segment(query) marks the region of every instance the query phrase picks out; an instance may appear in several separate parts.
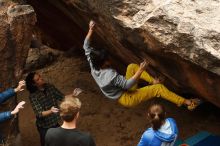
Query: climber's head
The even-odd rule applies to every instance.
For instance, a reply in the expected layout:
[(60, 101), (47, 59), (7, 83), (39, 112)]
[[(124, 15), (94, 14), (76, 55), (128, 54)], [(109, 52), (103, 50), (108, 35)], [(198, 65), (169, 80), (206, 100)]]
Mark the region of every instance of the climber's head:
[(100, 68), (104, 68), (110, 65), (111, 64), (109, 58), (108, 52), (106, 50), (102, 49), (103, 50), (92, 50), (90, 54), (91, 61), (93, 65), (93, 67), (97, 70), (102, 69)]

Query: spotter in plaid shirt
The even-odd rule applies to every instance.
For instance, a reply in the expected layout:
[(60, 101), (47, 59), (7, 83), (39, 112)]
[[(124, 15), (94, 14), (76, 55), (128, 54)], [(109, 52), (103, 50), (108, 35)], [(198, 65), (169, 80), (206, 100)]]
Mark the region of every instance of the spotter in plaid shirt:
[(50, 84), (45, 84), (45, 86), (43, 90), (38, 90), (34, 93), (30, 94), (30, 96), (29, 98), (35, 114), (37, 119), (36, 124), (37, 122), (37, 126), (44, 128), (49, 128), (53, 126), (57, 125), (60, 120), (60, 118), (59, 113), (50, 114), (50, 115), (43, 117), (42, 114), (43, 111), (46, 111), (51, 109), (51, 107), (58, 107), (58, 102), (56, 101), (60, 101), (63, 99), (64, 95), (57, 89), (52, 85)]

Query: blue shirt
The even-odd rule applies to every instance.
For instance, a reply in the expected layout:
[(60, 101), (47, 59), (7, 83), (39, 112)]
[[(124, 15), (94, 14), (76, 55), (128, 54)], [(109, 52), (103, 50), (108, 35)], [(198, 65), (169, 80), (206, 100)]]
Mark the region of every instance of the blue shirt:
[(173, 146), (177, 137), (178, 133), (178, 131), (176, 123), (173, 118), (167, 118), (164, 125), (162, 125), (160, 129), (156, 131), (151, 128), (147, 129), (143, 134), (138, 145), (139, 146)]
[[(5, 91), (1, 93), (0, 94), (0, 103), (2, 103), (9, 99), (11, 97), (15, 95), (14, 89), (10, 88)], [(0, 115), (0, 122), (2, 122), (11, 118), (12, 116), (10, 111), (6, 111), (8, 112), (1, 112)]]

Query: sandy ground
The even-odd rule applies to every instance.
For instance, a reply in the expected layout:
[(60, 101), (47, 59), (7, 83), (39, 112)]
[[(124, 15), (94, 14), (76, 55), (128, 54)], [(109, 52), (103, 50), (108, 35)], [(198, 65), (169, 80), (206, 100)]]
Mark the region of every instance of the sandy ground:
[[(78, 128), (84, 131), (89, 131), (96, 141), (97, 146), (136, 146), (145, 129), (149, 126), (145, 114), (148, 105), (150, 101), (137, 106), (137, 107), (128, 109), (121, 106), (116, 101), (105, 98), (100, 91), (98, 87), (93, 80), (89, 72), (89, 68), (85, 59), (77, 57), (68, 58), (62, 57), (59, 61), (48, 67), (39, 71), (47, 81), (53, 84), (64, 93), (71, 93), (75, 87), (81, 87), (85, 92), (79, 97), (83, 104), (82, 109), (80, 114), (81, 116), (78, 122)], [(197, 133), (204, 130), (220, 135), (220, 109), (210, 104), (204, 104), (194, 111), (192, 113), (183, 107), (179, 108), (173, 104), (161, 99), (156, 99), (161, 101), (166, 107), (168, 116), (176, 119), (180, 131), (179, 138), (184, 139)], [(19, 119), (19, 123), (23, 144), (23, 146), (39, 146), (39, 136), (35, 126), (35, 117), (34, 115), (28, 99), (28, 94), (25, 90), (18, 98), (20, 100), (25, 100), (27, 103), (24, 110), (20, 112)]]

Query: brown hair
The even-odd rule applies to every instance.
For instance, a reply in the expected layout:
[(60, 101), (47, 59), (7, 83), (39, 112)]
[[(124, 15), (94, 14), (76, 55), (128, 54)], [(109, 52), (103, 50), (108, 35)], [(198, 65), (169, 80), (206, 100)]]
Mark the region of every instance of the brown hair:
[(163, 123), (165, 120), (166, 113), (164, 107), (162, 105), (158, 104), (153, 104), (149, 107), (148, 114), (148, 115), (150, 119), (151, 125), (152, 123), (153, 130), (158, 130), (163, 124)]
[(77, 98), (73, 98), (73, 97), (71, 98), (65, 98), (63, 102), (61, 102), (60, 107), (60, 115), (63, 120), (67, 122), (70, 122), (74, 120), (81, 107), (81, 103), (79, 99)]

